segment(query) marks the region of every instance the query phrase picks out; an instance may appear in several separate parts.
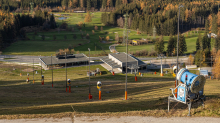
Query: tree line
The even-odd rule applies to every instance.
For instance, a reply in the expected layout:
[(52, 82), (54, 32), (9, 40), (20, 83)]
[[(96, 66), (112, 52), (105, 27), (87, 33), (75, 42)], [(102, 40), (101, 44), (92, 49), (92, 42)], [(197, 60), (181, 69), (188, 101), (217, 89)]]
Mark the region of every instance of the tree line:
[(106, 25), (110, 25), (115, 26), (124, 27), (125, 20), (123, 15), (127, 12), (129, 16), (128, 19), (128, 23), (127, 27), (130, 29), (139, 30), (147, 33), (152, 34), (152, 29), (155, 25), (158, 35), (172, 35), (177, 34), (178, 12), (178, 8), (179, 4), (183, 4), (185, 6), (182, 8), (180, 8), (180, 32), (184, 32), (192, 29), (201, 28), (205, 27), (206, 20), (210, 22), (209, 26), (210, 30), (217, 31), (217, 27), (220, 23), (218, 22), (220, 18), (220, 13), (218, 13), (218, 5), (216, 2), (202, 1), (190, 2), (192, 1), (176, 2), (172, 2), (168, 1), (158, 0), (153, 3), (152, 4), (151, 0), (146, 2), (142, 1), (129, 3), (127, 4), (123, 4), (115, 10), (109, 13), (103, 13), (101, 17), (101, 22)]
[(45, 29), (48, 28), (56, 28), (56, 24), (55, 22), (54, 15), (47, 14), (47, 12), (44, 12), (40, 10), (37, 10), (34, 15), (26, 14), (19, 14), (13, 15), (15, 14), (4, 11), (0, 11), (0, 50), (1, 50), (8, 46), (12, 43), (15, 42), (18, 37), (25, 39), (26, 38), (25, 31), (26, 30), (22, 30), (22, 27), (30, 26), (34, 26), (35, 25), (39, 27), (39, 26), (43, 26)]

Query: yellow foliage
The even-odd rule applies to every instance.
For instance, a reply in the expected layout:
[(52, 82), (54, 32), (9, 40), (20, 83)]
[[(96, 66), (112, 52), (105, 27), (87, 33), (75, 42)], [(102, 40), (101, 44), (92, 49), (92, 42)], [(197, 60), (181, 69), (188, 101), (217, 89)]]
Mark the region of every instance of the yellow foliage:
[(91, 16), (89, 11), (88, 11), (85, 17), (84, 22), (91, 22), (92, 20)]
[(78, 21), (78, 26), (82, 27), (83, 23), (81, 20), (79, 23)]
[(145, 7), (146, 6), (144, 2), (140, 2), (141, 9), (142, 11)]
[(106, 41), (109, 41), (110, 37), (108, 36), (106, 36)]
[(210, 27), (209, 28), (210, 31), (212, 28), (212, 15), (211, 13), (208, 17)]
[(214, 75), (214, 77), (219, 79), (220, 77), (220, 50), (219, 50), (216, 55), (216, 56), (213, 67), (212, 72)]
[(194, 61), (194, 56), (193, 58), (192, 54), (191, 53), (189, 57), (189, 61), (190, 65), (192, 65)]

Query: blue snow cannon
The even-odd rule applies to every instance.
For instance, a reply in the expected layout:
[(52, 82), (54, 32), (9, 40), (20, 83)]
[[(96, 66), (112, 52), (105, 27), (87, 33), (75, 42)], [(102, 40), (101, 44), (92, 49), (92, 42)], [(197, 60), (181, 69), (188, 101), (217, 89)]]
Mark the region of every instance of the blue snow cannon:
[(169, 96), (168, 99), (168, 113), (169, 111), (170, 100), (177, 101), (175, 102), (180, 102), (186, 104), (188, 104), (189, 112), (188, 116), (190, 116), (190, 114), (191, 104), (200, 100), (202, 103), (204, 108), (205, 95), (204, 94), (204, 86), (206, 81), (205, 77), (201, 75), (197, 75), (189, 72), (188, 69), (184, 68), (182, 68), (177, 74), (176, 78), (178, 81), (177, 86), (174, 88), (170, 88), (171, 91), (173, 96)]

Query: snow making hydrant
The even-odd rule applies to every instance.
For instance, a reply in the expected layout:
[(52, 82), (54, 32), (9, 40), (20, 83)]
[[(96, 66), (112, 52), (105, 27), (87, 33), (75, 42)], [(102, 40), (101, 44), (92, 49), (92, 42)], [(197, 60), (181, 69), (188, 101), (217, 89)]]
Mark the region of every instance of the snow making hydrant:
[(44, 85), (44, 75), (42, 75), (41, 78), (41, 84)]
[[(204, 92), (204, 87), (206, 80), (204, 76), (200, 75), (199, 76), (195, 74), (189, 72), (188, 69), (184, 68), (183, 68), (177, 73), (177, 77), (176, 75), (178, 81), (177, 86), (174, 88), (170, 88), (170, 89), (172, 92), (172, 96), (169, 96), (168, 99), (168, 111), (169, 113), (169, 108), (170, 102), (171, 100), (176, 102), (180, 102), (188, 105), (188, 107), (189, 111), (188, 116), (190, 116), (191, 104), (198, 101), (202, 101), (201, 102), (204, 108), (205, 95), (203, 94)], [(175, 91), (176, 90), (178, 91)]]
[(97, 84), (97, 88), (99, 91), (99, 100), (101, 100), (101, 88), (102, 84), (101, 81), (98, 81)]

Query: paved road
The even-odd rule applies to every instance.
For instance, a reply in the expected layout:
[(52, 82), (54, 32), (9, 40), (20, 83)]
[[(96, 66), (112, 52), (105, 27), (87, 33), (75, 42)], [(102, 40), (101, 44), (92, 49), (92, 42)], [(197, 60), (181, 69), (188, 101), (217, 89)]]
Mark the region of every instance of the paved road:
[[(39, 58), (40, 58), (43, 56), (31, 56), (17, 55), (0, 55), (0, 61), (11, 62), (16, 62), (29, 63), (33, 63), (33, 60), (35, 64), (38, 63), (40, 63), (41, 62)], [(97, 57), (92, 57), (89, 59), (94, 60), (100, 59)], [(44, 55), (43, 58), (44, 57), (45, 57)]]
[(31, 119), (22, 119), (8, 120), (2, 119), (1, 118), (0, 123), (55, 123), (53, 122), (58, 123), (218, 123), (220, 122), (220, 118), (204, 117), (173, 117), (169, 118), (163, 117), (155, 118), (157, 117), (150, 117), (132, 116), (113, 117), (103, 116), (96, 116), (88, 117), (84, 116), (82, 117), (76, 117), (73, 119), (69, 117), (64, 118), (60, 119), (46, 118), (37, 119), (39, 118)]

